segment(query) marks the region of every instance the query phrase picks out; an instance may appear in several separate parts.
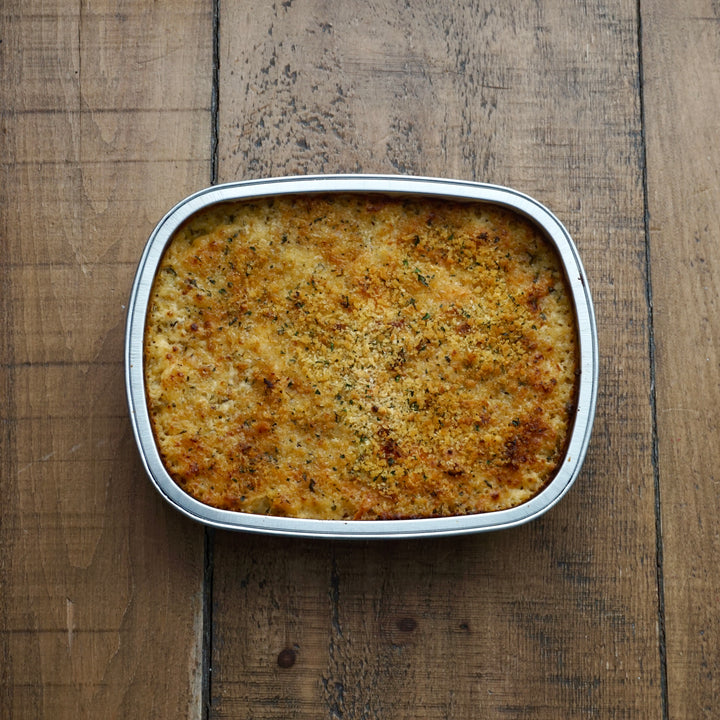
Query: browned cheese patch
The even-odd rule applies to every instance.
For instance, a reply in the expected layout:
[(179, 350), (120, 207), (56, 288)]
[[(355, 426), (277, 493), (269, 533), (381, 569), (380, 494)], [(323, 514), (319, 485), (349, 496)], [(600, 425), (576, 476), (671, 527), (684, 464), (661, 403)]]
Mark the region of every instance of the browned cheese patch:
[(562, 461), (573, 414), (578, 365), (575, 321), (569, 290), (555, 251), (533, 224), (507, 210), (484, 204), (350, 194), (282, 197), (218, 205), (192, 217), (173, 237), (157, 271), (147, 317), (144, 358), (147, 401), (158, 449), (169, 473), (188, 494), (211, 506), (243, 512), (323, 519), (379, 519), (450, 516), (499, 510), (526, 502), (547, 484)]

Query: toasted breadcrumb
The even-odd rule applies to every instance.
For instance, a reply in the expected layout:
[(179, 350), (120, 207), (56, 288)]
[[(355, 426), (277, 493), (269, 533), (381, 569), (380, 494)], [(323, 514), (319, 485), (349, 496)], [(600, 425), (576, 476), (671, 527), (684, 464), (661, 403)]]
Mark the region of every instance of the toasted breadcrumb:
[(147, 317), (144, 366), (148, 406), (158, 448), (168, 472), (187, 493), (208, 505), (242, 512), (325, 519), (383, 519), (448, 516), (493, 511), (524, 503), (546, 485), (561, 463), (572, 421), (578, 368), (575, 320), (567, 283), (554, 249), (533, 224), (513, 212), (487, 204), (355, 194), (281, 197), (216, 205), (190, 218), (173, 237), (157, 271)]

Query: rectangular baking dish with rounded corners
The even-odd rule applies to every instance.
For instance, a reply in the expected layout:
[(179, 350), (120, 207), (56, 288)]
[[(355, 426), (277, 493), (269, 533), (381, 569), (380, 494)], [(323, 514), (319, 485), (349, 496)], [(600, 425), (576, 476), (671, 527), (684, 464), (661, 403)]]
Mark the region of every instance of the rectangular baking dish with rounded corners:
[[(165, 215), (152, 232), (139, 263), (128, 306), (125, 349), (125, 370), (126, 388), (132, 427), (144, 468), (155, 487), (170, 504), (188, 517), (214, 528), (290, 536), (354, 539), (380, 539), (447, 536), (511, 528), (537, 518), (558, 502), (573, 484), (579, 473), (587, 451), (594, 418), (598, 384), (598, 347), (594, 311), (585, 273), (575, 245), (564, 226), (547, 208), (528, 196), (510, 188), (475, 182), (407, 176), (363, 175), (322, 175), (233, 182), (204, 189), (184, 199)], [(564, 459), (556, 474), (541, 491), (525, 503), (505, 510), (461, 516), (390, 520), (323, 520), (261, 515), (218, 509), (197, 501), (178, 486), (166, 471), (155, 443), (146, 398), (143, 363), (146, 316), (152, 286), (159, 263), (171, 238), (184, 221), (197, 212), (218, 203), (264, 197), (308, 193), (354, 193), (413, 196), (488, 203), (511, 209), (534, 223), (554, 246), (564, 267), (574, 306), (579, 353), (579, 375), (576, 406)]]

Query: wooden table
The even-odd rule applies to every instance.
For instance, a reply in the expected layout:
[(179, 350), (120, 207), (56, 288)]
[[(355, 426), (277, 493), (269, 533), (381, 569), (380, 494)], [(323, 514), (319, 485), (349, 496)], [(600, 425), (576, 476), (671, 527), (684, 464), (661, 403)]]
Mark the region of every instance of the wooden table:
[[(7, 0), (0, 8), (0, 243), (0, 444), (0, 717), (5, 718), (711, 718), (720, 717), (720, 522), (720, 317), (720, 7), (710, 0), (494, 2), (372, 0), (368, 2), (197, 0), (74, 3)], [(131, 281), (148, 234), (165, 211), (186, 194), (215, 182), (279, 175), (353, 171), (433, 175), (508, 184), (546, 203), (569, 228), (584, 260), (595, 301), (602, 357), (596, 426), (584, 470), (570, 493), (542, 519), (512, 531), (447, 539), (385, 542), (302, 541), (209, 531), (181, 517), (160, 498), (143, 473), (127, 415), (123, 371), (124, 322)]]

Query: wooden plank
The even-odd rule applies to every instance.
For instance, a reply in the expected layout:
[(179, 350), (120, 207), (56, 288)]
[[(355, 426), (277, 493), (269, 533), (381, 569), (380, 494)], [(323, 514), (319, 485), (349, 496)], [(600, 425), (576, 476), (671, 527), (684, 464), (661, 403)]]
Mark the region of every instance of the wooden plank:
[(720, 295), (720, 211), (717, 200), (720, 182), (717, 108), (720, 104), (720, 10), (716, 3), (699, 0), (643, 4), (643, 53), (648, 175), (648, 199), (652, 264), (660, 498), (662, 513), (667, 652), (668, 718), (717, 717), (720, 712), (720, 647), (718, 643), (720, 587), (720, 535), (718, 531), (720, 444), (716, 441), (720, 427), (720, 317), (717, 306)]
[(1, 206), (0, 385), (2, 422), (0, 556), (0, 717), (22, 718), (202, 717), (203, 531), (172, 512), (153, 491), (142, 470), (127, 417), (122, 368), (124, 315), (135, 267), (148, 233), (167, 208), (188, 192), (209, 182), (212, 16), (211, 5), (187, 1), (162, 8), (150, 3), (58, 3), (8, 2), (0, 10)]
[[(152, 152), (132, 162), (116, 160), (106, 161), (104, 149), (99, 148), (93, 160), (84, 160), (80, 166), (74, 161), (58, 163), (42, 160), (35, 163), (8, 164), (3, 171), (11, 172), (19, 188), (32, 188), (16, 203), (5, 208), (6, 221), (10, 227), (24, 227), (42, 218), (44, 237), (43, 255), (39, 256), (36, 248), (22, 241), (16, 232), (5, 239), (8, 267), (25, 264), (35, 267), (59, 268), (80, 263), (89, 278), (92, 271), (102, 272), (102, 265), (110, 261), (136, 267), (138, 260), (138, 247), (169, 207), (181, 199), (186, 188), (196, 188), (199, 178), (207, 174), (208, 161), (197, 158), (154, 159)], [(203, 126), (195, 113), (192, 118), (180, 116), (176, 118), (177, 134), (193, 138), (202, 136)], [(92, 223), (78, 212), (78, 197), (91, 206), (94, 214)], [(107, 223), (115, 232), (103, 232), (103, 223)], [(68, 127), (59, 127), (57, 135), (70, 131)], [(93, 239), (92, 244), (82, 241), (89, 233)], [(163, 123), (158, 121), (157, 126), (148, 132), (159, 131)], [(134, 126), (137, 133), (144, 123), (144, 119)], [(114, 169), (112, 175), (106, 171), (111, 161)]]
[(380, 2), (330, 5), (319, 0), (250, 7), (245, 2), (222, 2), (220, 19), (219, 180), (333, 171), (405, 172), (476, 179), (512, 185), (549, 204), (572, 231), (587, 266), (597, 306), (602, 372), (596, 431), (584, 472), (571, 493), (550, 513), (532, 525), (495, 535), (415, 542), (368, 543), (312, 542), (217, 534), (215, 547), (212, 717), (292, 718), (297, 717), (660, 717), (662, 704), (657, 584), (643, 203), (636, 4), (622, 1), (575, 5), (559, 2), (514, 5)]

